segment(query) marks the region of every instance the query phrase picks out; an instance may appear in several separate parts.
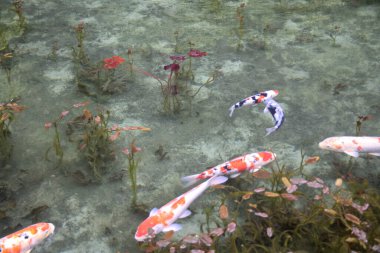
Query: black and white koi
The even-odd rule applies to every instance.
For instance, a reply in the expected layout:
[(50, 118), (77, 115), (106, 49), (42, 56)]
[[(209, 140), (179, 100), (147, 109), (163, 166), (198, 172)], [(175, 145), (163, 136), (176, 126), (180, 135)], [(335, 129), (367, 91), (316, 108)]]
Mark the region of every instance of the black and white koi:
[(244, 99), (239, 102), (236, 103), (229, 108), (229, 116), (231, 117), (235, 109), (241, 108), (241, 107), (250, 105), (254, 106), (267, 100), (273, 98), (279, 94), (279, 91), (277, 90), (267, 90), (269, 91), (260, 92)]
[(275, 131), (281, 127), (285, 120), (285, 116), (283, 108), (274, 100), (272, 99), (268, 99), (270, 100), (265, 100), (264, 103), (266, 106), (264, 110), (264, 113), (269, 113), (272, 115), (274, 123), (275, 123), (274, 127), (270, 128), (267, 128), (266, 131), (267, 132), (266, 136), (270, 134)]

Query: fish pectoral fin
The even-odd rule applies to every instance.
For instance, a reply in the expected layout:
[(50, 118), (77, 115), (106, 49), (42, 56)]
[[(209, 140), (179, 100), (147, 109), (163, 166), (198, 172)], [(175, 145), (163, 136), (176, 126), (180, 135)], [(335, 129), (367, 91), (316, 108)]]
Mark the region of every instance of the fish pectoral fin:
[(235, 105), (234, 105), (230, 107), (229, 110), (229, 115), (231, 118), (235, 109)]
[(183, 212), (182, 213), (179, 217), (180, 218), (185, 218), (191, 215), (193, 213), (191, 211), (187, 209), (188, 210), (186, 210)]
[(249, 170), (249, 173), (254, 173), (258, 171), (263, 167), (261, 166), (257, 166), (259, 167), (256, 167), (252, 169)]
[(352, 156), (356, 158), (359, 157), (359, 153), (355, 151), (344, 151), (344, 153), (346, 153), (348, 155)]
[(154, 215), (158, 212), (158, 208), (154, 208), (150, 211), (149, 216), (153, 216)]
[(170, 225), (163, 228), (165, 229), (161, 230), (164, 232), (174, 231), (174, 232), (178, 231), (182, 229), (182, 226), (179, 224), (174, 223)]
[(230, 178), (235, 178), (241, 175), (241, 173), (237, 173), (230, 175)]
[(268, 108), (268, 106), (265, 106), (264, 110), (262, 111), (265, 113), (269, 113), (270, 112)]
[(375, 156), (380, 156), (380, 153), (368, 153)]

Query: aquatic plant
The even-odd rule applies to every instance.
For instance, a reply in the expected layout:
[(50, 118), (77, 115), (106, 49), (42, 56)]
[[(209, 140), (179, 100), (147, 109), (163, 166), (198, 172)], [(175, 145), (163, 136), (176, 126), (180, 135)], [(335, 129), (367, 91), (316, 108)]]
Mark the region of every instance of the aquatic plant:
[(192, 58), (200, 58), (208, 55), (208, 53), (192, 48), (193, 43), (189, 42), (190, 48), (186, 55), (173, 55), (169, 56), (171, 63), (163, 66), (163, 71), (170, 71), (170, 72), (166, 79), (158, 77), (148, 72), (134, 66), (134, 70), (155, 79), (159, 82), (163, 99), (163, 112), (167, 114), (177, 114), (181, 111), (183, 102), (187, 100), (189, 107), (190, 115), (192, 111), (192, 102), (194, 98), (204, 86), (213, 83), (220, 74), (218, 71), (214, 71), (209, 78), (194, 91), (191, 86), (190, 82), (194, 81), (194, 73), (192, 67)]
[(8, 45), (7, 43), (3, 49), (0, 49), (0, 64), (1, 68), (5, 71), (8, 85), (11, 86), (11, 74), (13, 55), (13, 50), (10, 49)]
[(127, 155), (128, 161), (128, 170), (129, 178), (131, 182), (132, 198), (131, 203), (132, 201), (132, 205), (133, 209), (138, 207), (137, 202), (137, 170), (139, 161), (136, 157), (136, 153), (140, 152), (141, 148), (137, 147), (135, 144), (135, 140), (134, 138), (130, 144), (129, 143), (129, 148), (123, 150), (123, 152)]
[(81, 177), (81, 181), (85, 182), (94, 181), (99, 181), (102, 179), (102, 175), (108, 170), (110, 162), (115, 159), (115, 152), (114, 141), (118, 139), (123, 131), (124, 132), (135, 130), (150, 131), (149, 128), (134, 126), (121, 127), (117, 126), (109, 127), (109, 122), (110, 112), (106, 111), (104, 112), (100, 111), (95, 114), (86, 108), (78, 115), (71, 111), (81, 107), (87, 106), (90, 102), (87, 101), (73, 105), (73, 109), (63, 111), (57, 119), (51, 122), (45, 123), (45, 128), (49, 128), (54, 127), (55, 131), (53, 139), (53, 145), (46, 152), (46, 159), (51, 148), (54, 148), (56, 156), (58, 156), (59, 160), (58, 166), (61, 163), (64, 155), (62, 144), (62, 139), (58, 127), (58, 123), (62, 121), (71, 113), (73, 117), (65, 121), (67, 127), (66, 131), (69, 141), (75, 143), (91, 169), (93, 177), (93, 180), (88, 180), (78, 173), (76, 175)]
[(45, 159), (50, 162), (49, 155), (52, 148), (58, 160), (57, 165), (57, 167), (61, 164), (63, 159), (64, 153), (62, 145), (61, 140), (60, 132), (58, 127), (60, 122), (65, 118), (65, 116), (69, 114), (69, 110), (65, 110), (60, 113), (59, 117), (54, 120), (50, 122), (46, 122), (44, 126), (46, 128), (44, 129), (49, 129), (52, 127), (54, 128), (54, 132), (52, 146), (47, 149), (45, 153)]
[(361, 132), (361, 129), (363, 122), (367, 121), (372, 119), (372, 116), (370, 115), (359, 115), (361, 116), (357, 116), (356, 122), (356, 126), (355, 133), (356, 131), (356, 136), (360, 136)]
[(332, 46), (335, 47), (337, 47), (338, 46), (336, 42), (336, 39), (341, 30), (341, 27), (337, 25), (333, 26), (328, 32), (328, 34), (332, 42)]
[(13, 7), (13, 11), (17, 14), (18, 18), (18, 26), (20, 30), (24, 30), (26, 27), (26, 19), (24, 15), (23, 7), (24, 1), (22, 0), (13, 0), (12, 3)]
[(26, 109), (26, 107), (16, 103), (20, 98), (15, 98), (5, 103), (0, 103), (0, 167), (2, 167), (4, 163), (11, 157), (13, 147), (10, 141), (11, 132), (10, 130), (10, 126), (15, 119), (15, 114), (22, 111)]
[(77, 44), (76, 47), (73, 47), (73, 53), (74, 59), (76, 63), (84, 64), (84, 65), (88, 63), (89, 59), (85, 51), (84, 41), (85, 35), (85, 26), (84, 22), (80, 22), (74, 27)]
[[(126, 61), (122, 56), (113, 56), (94, 63), (90, 59), (85, 51), (84, 39), (85, 37), (85, 26), (83, 22), (81, 22), (75, 26), (75, 31), (77, 43), (76, 47), (72, 47), (75, 76), (75, 81), (79, 91), (89, 96), (97, 98), (101, 94), (118, 92), (126, 87), (126, 82), (125, 71), (117, 71), (120, 69), (119, 65)], [(128, 49), (128, 64), (130, 70), (133, 64), (132, 52)]]
[[(220, 186), (226, 194), (221, 197), (218, 213), (219, 222), (214, 222), (214, 226), (206, 231), (202, 230), (201, 234), (190, 234), (179, 240), (164, 237), (155, 239), (146, 244), (145, 252), (230, 252), (234, 253), (302, 251), (309, 252), (379, 252), (380, 246), (380, 203), (379, 190), (372, 187), (364, 180), (352, 178), (346, 181), (338, 177), (334, 183), (328, 183), (318, 177), (313, 176), (301, 175), (302, 167), (291, 169), (277, 164), (276, 169), (272, 169), (271, 177), (266, 180), (246, 180), (239, 178), (237, 184)], [(310, 157), (302, 160), (301, 165), (306, 166), (318, 162), (318, 158)]]
[(244, 32), (244, 10), (246, 6), (246, 4), (242, 2), (236, 10), (236, 17), (239, 22), (239, 25), (237, 29), (237, 33), (239, 41), (238, 44), (237, 48), (238, 50), (241, 49), (242, 45), (242, 43)]

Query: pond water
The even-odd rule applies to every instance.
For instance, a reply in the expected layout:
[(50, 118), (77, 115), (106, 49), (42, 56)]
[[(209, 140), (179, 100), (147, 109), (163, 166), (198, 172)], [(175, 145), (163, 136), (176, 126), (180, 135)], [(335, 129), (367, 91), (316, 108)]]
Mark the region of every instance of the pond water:
[[(121, 0), (45, 1), (37, 0), (25, 1), (23, 9), (26, 25), (20, 29), (17, 14), (11, 10), (12, 0), (0, 2), (0, 22), (4, 37), (13, 53), (9, 69), (0, 69), (0, 103), (15, 97), (21, 98), (18, 103), (27, 107), (23, 112), (18, 113), (11, 125), (13, 151), (10, 160), (1, 163), (0, 179), (7, 196), (0, 206), (6, 213), (1, 220), (1, 235), (5, 235), (14, 229), (40, 221), (53, 222), (57, 231), (47, 242), (35, 248), (34, 252), (140, 252), (134, 237), (137, 225), (148, 216), (131, 209), (131, 183), (127, 174), (128, 158), (122, 151), (134, 139), (142, 151), (135, 154), (139, 162), (137, 172), (137, 202), (147, 206), (147, 211), (155, 207), (160, 207), (184, 192), (179, 179), (183, 176), (196, 173), (240, 155), (263, 150), (271, 150), (277, 154), (278, 162), (292, 168), (299, 166), (301, 149), (309, 156), (320, 156), (320, 162), (307, 168), (306, 173), (317, 176), (327, 181), (334, 181), (339, 172), (333, 170), (332, 161), (348, 159), (346, 155), (320, 150), (317, 143), (330, 136), (355, 135), (355, 123), (359, 115), (371, 115), (371, 120), (363, 124), (361, 135), (379, 136), (380, 114), (380, 1), (350, 1), (334, 0), (292, 1), (252, 0), (243, 2), (215, 0), (205, 1), (180, 1), (176, 0), (152, 1)], [(54, 129), (45, 129), (44, 124), (58, 118), (62, 111), (71, 110), (67, 118), (81, 114), (83, 108), (74, 109), (72, 105), (89, 100), (91, 112), (110, 110), (109, 125), (149, 127), (151, 131), (127, 131), (115, 143), (115, 159), (107, 163), (101, 182), (90, 183), (92, 172), (76, 144), (68, 140), (65, 123), (60, 123), (61, 139), (64, 152), (62, 162), (58, 165), (52, 149), (48, 160), (44, 159), (46, 152), (53, 143)], [(116, 88), (106, 93), (90, 86), (87, 94), (78, 88), (78, 66), (73, 59), (73, 48), (77, 50), (76, 29), (81, 23), (84, 28), (84, 49), (90, 62), (102, 64), (103, 59), (117, 55), (127, 60), (116, 71), (119, 78)], [(179, 113), (170, 114), (163, 112), (163, 97), (160, 83), (150, 75), (166, 80), (169, 73), (162, 68), (171, 63), (170, 55), (186, 55), (190, 48), (206, 52), (206, 56), (191, 59), (193, 79), (188, 81), (188, 88), (195, 94), (190, 105), (187, 99), (182, 100)], [(278, 89), (279, 94), (275, 99), (284, 108), (286, 120), (280, 129), (266, 137), (265, 129), (273, 126), (271, 115), (263, 113), (264, 106), (238, 108), (230, 118), (227, 112), (230, 106), (255, 92)], [(183, 228), (176, 236), (199, 232), (199, 224), (206, 220), (202, 210), (219, 197), (217, 191), (204, 195), (191, 206), (194, 215), (181, 221)], [(378, 169), (379, 159), (360, 159), (356, 160), (354, 175), (367, 178), (372, 185), (379, 185)], [(212, 83), (202, 86), (214, 72), (217, 76)], [(133, 57), (133, 70), (126, 67)]]

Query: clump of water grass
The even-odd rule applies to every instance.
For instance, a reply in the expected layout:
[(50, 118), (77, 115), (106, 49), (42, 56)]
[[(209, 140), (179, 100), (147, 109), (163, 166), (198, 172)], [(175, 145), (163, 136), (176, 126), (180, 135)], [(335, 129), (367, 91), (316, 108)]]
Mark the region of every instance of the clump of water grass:
[[(102, 180), (102, 176), (111, 168), (110, 164), (115, 158), (116, 146), (114, 143), (120, 136), (122, 132), (127, 132), (133, 130), (149, 131), (151, 129), (137, 126), (128, 126), (124, 127), (114, 126), (110, 127), (109, 125), (110, 111), (100, 111), (93, 113), (90, 109), (85, 108), (78, 114), (75, 113), (76, 108), (85, 107), (91, 103), (87, 101), (81, 103), (75, 104), (71, 110), (66, 110), (61, 113), (58, 119), (45, 124), (45, 128), (49, 128), (54, 127), (53, 145), (46, 152), (46, 158), (49, 154), (49, 151), (53, 148), (58, 159), (58, 165), (61, 165), (64, 154), (64, 149), (62, 145), (62, 139), (61, 134), (62, 130), (57, 129), (59, 125), (66, 126), (66, 135), (69, 142), (74, 143), (80, 152), (79, 153), (87, 163), (92, 173), (92, 180), (81, 180), (86, 182), (91, 181), (98, 182)], [(70, 118), (66, 116), (70, 114), (74, 115)], [(82, 178), (84, 174), (80, 172)], [(64, 121), (65, 124), (59, 123)], [(75, 175), (79, 175), (77, 171)]]
[[(105, 58), (102, 60), (92, 62), (85, 49), (85, 24), (81, 22), (74, 27), (76, 42), (76, 46), (72, 47), (73, 53), (73, 59), (75, 75), (75, 81), (80, 92), (92, 97), (98, 97), (103, 94), (110, 94), (120, 92), (126, 88), (127, 80), (126, 75), (127, 71), (123, 71), (119, 65), (126, 61), (122, 56), (114, 56)], [(133, 64), (132, 51), (128, 49), (128, 67), (130, 74)]]
[[(193, 58), (201, 58), (207, 56), (209, 53), (193, 48), (194, 44), (189, 41), (189, 51), (185, 54), (179, 54), (167, 56), (172, 62), (163, 66), (163, 71), (170, 71), (166, 78), (161, 78), (134, 66), (134, 70), (142, 73), (157, 80), (160, 85), (163, 100), (162, 105), (162, 111), (166, 114), (172, 115), (180, 113), (184, 109), (183, 104), (187, 103), (190, 116), (192, 112), (192, 102), (202, 88), (214, 82), (220, 74), (218, 71), (213, 71), (208, 79), (203, 83), (197, 85), (196, 87), (194, 82), (195, 74), (193, 68)], [(176, 42), (176, 50), (178, 50), (178, 46)]]
[(10, 140), (11, 135), (11, 131), (10, 127), (15, 119), (15, 114), (22, 111), (26, 109), (26, 107), (16, 103), (18, 99), (12, 99), (8, 102), (4, 103), (0, 103), (0, 167), (2, 167), (4, 163), (10, 159), (12, 152), (13, 146)]
[(22, 0), (13, 0), (12, 3), (13, 7), (12, 10), (17, 14), (18, 18), (18, 28), (23, 31), (26, 27), (26, 19), (24, 13), (24, 7), (23, 9), (24, 1)]

